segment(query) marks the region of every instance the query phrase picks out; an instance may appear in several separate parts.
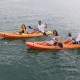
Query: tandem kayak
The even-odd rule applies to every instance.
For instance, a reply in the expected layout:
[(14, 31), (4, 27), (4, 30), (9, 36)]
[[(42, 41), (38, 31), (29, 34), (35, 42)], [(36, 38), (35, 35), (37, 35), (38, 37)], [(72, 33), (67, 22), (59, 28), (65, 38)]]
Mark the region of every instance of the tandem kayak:
[[(18, 34), (15, 32), (0, 32), (0, 37), (7, 38), (28, 38), (32, 37), (43, 36), (44, 34), (40, 32), (34, 33), (30, 34), (32, 33), (27, 33), (23, 34), (25, 33), (19, 34)], [(47, 31), (45, 32), (47, 35), (52, 34), (52, 31)]]
[(26, 42), (26, 46), (33, 49), (37, 49), (48, 50), (61, 50), (63, 49), (58, 46), (46, 46), (48, 45), (44, 46), (46, 45), (41, 45), (42, 42)]
[(26, 46), (33, 49), (37, 49), (50, 50), (56, 50), (69, 49), (80, 48), (80, 44), (72, 44), (64, 43), (62, 40), (63, 48), (58, 47), (60, 46), (53, 46), (55, 45), (50, 46), (46, 45), (48, 46), (42, 45), (40, 44), (44, 41), (39, 41), (41, 42), (26, 42)]

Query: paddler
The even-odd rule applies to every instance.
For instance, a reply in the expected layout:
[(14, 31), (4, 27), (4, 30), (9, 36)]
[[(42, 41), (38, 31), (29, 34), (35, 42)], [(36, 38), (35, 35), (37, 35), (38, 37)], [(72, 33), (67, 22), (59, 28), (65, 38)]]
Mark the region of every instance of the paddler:
[(38, 31), (39, 32), (45, 33), (43, 32), (45, 32), (45, 28), (47, 28), (47, 24), (46, 23), (44, 24), (43, 25), (41, 21), (38, 21), (38, 28), (34, 29), (32, 33), (34, 33)]
[(26, 27), (23, 23), (19, 30), (19, 32), (20, 34), (25, 33), (26, 33)]

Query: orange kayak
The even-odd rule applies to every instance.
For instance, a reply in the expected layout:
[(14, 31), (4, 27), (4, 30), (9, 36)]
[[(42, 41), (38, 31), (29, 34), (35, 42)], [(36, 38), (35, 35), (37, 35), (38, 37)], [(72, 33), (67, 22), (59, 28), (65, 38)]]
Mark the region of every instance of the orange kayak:
[(41, 42), (26, 42), (26, 46), (33, 49), (37, 49), (50, 50), (56, 50), (69, 49), (80, 48), (80, 44), (68, 44), (68, 42), (66, 43), (65, 44), (62, 40), (63, 48), (61, 48), (58, 46), (50, 46), (46, 45), (48, 46), (42, 45), (40, 44), (44, 41), (39, 41)]
[[(29, 33), (25, 33), (27, 34), (21, 33), (23, 34), (18, 34), (15, 32), (0, 32), (0, 37), (7, 38), (28, 38), (32, 37), (43, 36), (43, 34), (41, 32), (37, 33), (31, 33), (33, 34)], [(52, 34), (52, 31), (46, 31), (47, 36), (48, 34)]]
[(42, 42), (26, 42), (26, 46), (33, 49), (37, 49), (48, 50), (61, 50), (63, 49), (58, 46), (49, 46), (41, 45)]

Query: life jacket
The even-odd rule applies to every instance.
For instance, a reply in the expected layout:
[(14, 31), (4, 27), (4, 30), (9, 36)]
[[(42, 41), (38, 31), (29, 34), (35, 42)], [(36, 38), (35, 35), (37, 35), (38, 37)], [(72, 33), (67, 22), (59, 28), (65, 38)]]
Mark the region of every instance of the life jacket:
[(19, 33), (24, 33), (24, 32), (23, 28), (20, 28), (19, 31)]

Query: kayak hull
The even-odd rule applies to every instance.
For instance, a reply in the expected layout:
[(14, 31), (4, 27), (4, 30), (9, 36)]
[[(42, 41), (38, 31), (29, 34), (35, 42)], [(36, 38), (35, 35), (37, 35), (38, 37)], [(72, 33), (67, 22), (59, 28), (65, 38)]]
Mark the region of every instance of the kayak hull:
[(47, 50), (61, 50), (63, 49), (58, 46), (49, 46), (41, 45), (42, 42), (27, 42), (25, 43), (27, 47), (34, 49), (38, 49)]
[[(40, 33), (32, 33), (34, 34), (29, 33), (23, 34), (25, 33), (20, 34), (15, 32), (0, 32), (0, 37), (7, 38), (27, 38), (34, 37), (43, 36), (43, 33), (38, 32)], [(46, 31), (46, 33), (47, 35), (52, 34), (52, 31)]]

